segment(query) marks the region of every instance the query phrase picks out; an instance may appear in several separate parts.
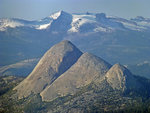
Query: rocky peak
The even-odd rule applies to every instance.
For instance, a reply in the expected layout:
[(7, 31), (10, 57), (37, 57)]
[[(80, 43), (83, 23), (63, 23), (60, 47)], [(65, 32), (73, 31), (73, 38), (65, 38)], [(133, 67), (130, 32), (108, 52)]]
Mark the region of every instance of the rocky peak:
[(54, 19), (51, 24), (50, 29), (52, 32), (65, 32), (71, 28), (72, 16), (72, 15), (63, 11), (61, 11), (59, 12), (54, 15), (52, 15)]
[(41, 59), (29, 76), (22, 82), (16, 87), (13, 89), (17, 90), (17, 92), (19, 96), (19, 98), (21, 98), (25, 96), (27, 96), (31, 94), (31, 92), (36, 93), (40, 93), (44, 88), (45, 90), (46, 86), (54, 82), (57, 77), (58, 77), (71, 67), (78, 59), (82, 54), (82, 52), (78, 49), (70, 42), (66, 40), (55, 45), (45, 53), (45, 54)]
[(48, 16), (51, 18), (55, 20), (56, 19), (60, 17), (61, 16), (63, 16), (70, 15), (70, 14), (61, 10), (57, 12), (52, 14), (53, 15)]
[(124, 91), (129, 88), (133, 88), (138, 87), (137, 84), (138, 84), (136, 80), (132, 74), (128, 69), (123, 66), (119, 64), (114, 64), (116, 65), (113, 65), (111, 69), (106, 73), (106, 77), (107, 81), (113, 89), (115, 89), (119, 90)]

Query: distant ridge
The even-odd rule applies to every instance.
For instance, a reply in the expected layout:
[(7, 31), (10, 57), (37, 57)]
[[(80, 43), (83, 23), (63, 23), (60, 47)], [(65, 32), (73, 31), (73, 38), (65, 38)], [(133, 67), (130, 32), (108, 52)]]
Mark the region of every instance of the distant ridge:
[[(41, 58), (41, 54), (42, 55), (51, 47), (55, 44), (65, 39), (69, 40), (76, 44), (81, 49), (86, 52), (92, 53), (98, 56), (100, 56), (106, 59), (112, 63), (119, 62), (125, 65), (132, 64), (137, 64), (141, 63), (145, 61), (150, 61), (149, 57), (150, 55), (150, 38), (149, 40), (150, 34), (150, 18), (146, 18), (138, 16), (137, 18), (129, 19), (108, 15), (102, 12), (94, 13), (87, 12), (83, 13), (74, 13), (74, 14), (63, 11), (59, 11), (51, 14), (46, 17), (39, 19), (41, 20), (36, 20), (32, 21), (15, 18), (0, 18), (0, 67), (3, 66), (15, 64), (18, 62), (29, 59)], [(130, 57), (130, 59), (127, 58)]]

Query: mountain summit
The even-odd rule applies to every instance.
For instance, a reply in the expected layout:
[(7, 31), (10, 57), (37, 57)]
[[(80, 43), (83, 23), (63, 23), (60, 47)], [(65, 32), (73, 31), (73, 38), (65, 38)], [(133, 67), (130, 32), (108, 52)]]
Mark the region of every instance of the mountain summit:
[(106, 74), (107, 81), (113, 89), (115, 89), (119, 90), (124, 91), (129, 88), (131, 89), (131, 88), (133, 89), (134, 87), (134, 89), (139, 87), (140, 83), (139, 85), (135, 78), (129, 70), (123, 66), (119, 64), (115, 64)]
[(82, 54), (82, 52), (78, 49), (70, 42), (65, 40), (55, 45), (50, 49), (46, 52), (39, 62), (29, 76), (16, 87), (15, 88), (14, 90), (17, 90), (17, 92), (19, 96), (19, 98), (25, 97), (31, 94), (32, 93), (39, 93), (48, 85), (53, 83), (57, 77), (58, 77), (71, 67), (78, 59)]
[(65, 12), (61, 10), (62, 11), (59, 11), (49, 16), (51, 18), (56, 19), (60, 16), (67, 14), (69, 14)]
[(69, 30), (67, 29), (71, 28), (72, 16), (72, 15), (63, 11), (61, 11), (53, 15), (52, 16), (53, 20), (54, 19), (49, 27), (49, 30), (52, 32), (60, 32), (64, 31), (62, 32)]

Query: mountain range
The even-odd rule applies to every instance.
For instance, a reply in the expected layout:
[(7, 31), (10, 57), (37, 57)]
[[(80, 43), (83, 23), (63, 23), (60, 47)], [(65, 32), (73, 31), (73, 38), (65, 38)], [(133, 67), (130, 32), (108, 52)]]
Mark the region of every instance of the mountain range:
[[(135, 18), (129, 20), (113, 16), (106, 16), (106, 14), (104, 13), (95, 13), (97, 14), (92, 13), (88, 13), (88, 12), (84, 14), (77, 13), (73, 14), (69, 14), (69, 13), (62, 11), (60, 11), (40, 20), (30, 21), (21, 19), (13, 18), (4, 18), (0, 19), (0, 31), (5, 31), (9, 28), (24, 27), (36, 28), (34, 29), (42, 30), (46, 29), (51, 31), (52, 32), (66, 31), (69, 33), (78, 32), (82, 32), (82, 30), (85, 32), (92, 32), (96, 31), (107, 32), (112, 32), (112, 31), (117, 29), (132, 30), (140, 31), (149, 30), (150, 26), (150, 19), (139, 16), (138, 16)], [(84, 29), (84, 27), (86, 27), (89, 29)], [(58, 27), (59, 25), (59, 29)]]
[(150, 83), (149, 79), (144, 78), (133, 75), (127, 68), (122, 65), (118, 63), (113, 65), (113, 66), (101, 58), (94, 55), (90, 53), (85, 52), (85, 53), (81, 52), (78, 48), (69, 41), (65, 40), (50, 48), (44, 55), (40, 60), (31, 73), (20, 83), (13, 89), (15, 92), (14, 96), (21, 100), (27, 100), (35, 97), (31, 95), (38, 95), (41, 97), (41, 101), (45, 107), (43, 108), (31, 109), (34, 110), (39, 110), (52, 113), (57, 112), (63, 112), (61, 113), (72, 112), (74, 113), (79, 112), (106, 112), (122, 110), (126, 110), (130, 106), (131, 108), (139, 105), (136, 103), (141, 103), (140, 99), (149, 99), (150, 95)]
[[(113, 64), (119, 62), (125, 65), (136, 65), (142, 63), (146, 61), (150, 62), (150, 29), (149, 31), (150, 25), (150, 19), (139, 16), (135, 18), (130, 19), (126, 19), (118, 17), (113, 16), (109, 16), (104, 13), (76, 13), (72, 14), (62, 11), (54, 13), (47, 17), (40, 20), (30, 21), (21, 19), (13, 18), (1, 18), (0, 21), (0, 74), (3, 75), (13, 74), (20, 75), (19, 69), (23, 70), (20, 72), (26, 72), (21, 76), (27, 76), (31, 71), (35, 65), (39, 60), (34, 60), (37, 61), (32, 63), (33, 59), (37, 59), (41, 58), (44, 53), (51, 47), (55, 44), (63, 40), (69, 40), (79, 47), (82, 51), (91, 53), (106, 59), (108, 61)], [(20, 67), (15, 68), (19, 64), (24, 64)], [(30, 65), (32, 67), (26, 67), (26, 65)], [(23, 63), (24, 61), (28, 61), (27, 63)], [(141, 73), (135, 73), (139, 75)]]

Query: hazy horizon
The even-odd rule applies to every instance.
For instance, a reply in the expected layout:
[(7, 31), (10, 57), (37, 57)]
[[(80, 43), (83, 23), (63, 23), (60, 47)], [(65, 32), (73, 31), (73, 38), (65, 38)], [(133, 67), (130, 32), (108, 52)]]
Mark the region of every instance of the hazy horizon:
[(137, 16), (142, 16), (148, 18), (150, 18), (150, 14), (148, 9), (149, 7), (150, 1), (146, 0), (121, 0), (91, 0), (81, 0), (83, 1), (77, 0), (60, 0), (62, 1), (54, 0), (21, 0), (23, 1), (17, 0), (11, 0), (13, 1), (7, 0), (0, 0), (0, 18), (18, 18), (30, 20), (36, 20), (41, 19), (51, 14), (60, 10), (67, 11), (65, 12), (72, 13), (84, 13), (88, 11), (88, 12), (95, 13), (100, 13), (102, 12), (107, 14), (108, 15), (116, 16), (126, 18), (133, 18)]

